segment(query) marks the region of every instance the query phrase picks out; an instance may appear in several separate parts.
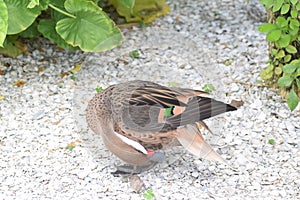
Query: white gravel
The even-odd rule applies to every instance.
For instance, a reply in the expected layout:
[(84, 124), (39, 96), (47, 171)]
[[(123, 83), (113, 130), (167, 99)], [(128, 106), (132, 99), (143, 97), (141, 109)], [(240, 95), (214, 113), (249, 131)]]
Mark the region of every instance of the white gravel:
[[(207, 139), (228, 162), (232, 168), (215, 163), (198, 159), (180, 149), (175, 149), (175, 155), (168, 154), (171, 165), (163, 165), (140, 175), (145, 184), (145, 189), (151, 189), (158, 199), (299, 199), (300, 183), (300, 122), (299, 106), (294, 112), (290, 112), (275, 90), (262, 87), (258, 81), (260, 72), (267, 60), (267, 44), (263, 35), (256, 30), (260, 22), (250, 10), (254, 10), (244, 0), (234, 1), (185, 1), (170, 1), (172, 11), (170, 15), (157, 20), (151, 28), (123, 30), (126, 40), (123, 45), (105, 53), (88, 53), (62, 51), (44, 40), (39, 40), (30, 47), (32, 54), (20, 56), (16, 59), (1, 57), (0, 70), (4, 71), (6, 75), (0, 75), (0, 97), (5, 97), (0, 102), (0, 199), (143, 199), (142, 193), (133, 193), (126, 178), (112, 176), (110, 172), (114, 171), (113, 163), (118, 160), (103, 147), (101, 140), (86, 130), (84, 114), (87, 102), (94, 94), (97, 86), (107, 87), (112, 84), (135, 79), (151, 80), (163, 84), (200, 89), (205, 83), (212, 83), (218, 90), (212, 94), (217, 98), (227, 102), (233, 99), (240, 99), (246, 103), (238, 110), (207, 121), (214, 133), (204, 135)], [(78, 79), (74, 82), (70, 76), (61, 77), (60, 74), (68, 71), (82, 61), (83, 70), (73, 75)], [(140, 58), (129, 58), (129, 53), (134, 50), (140, 51)], [(23, 87), (12, 86), (18, 79), (26, 82)], [(65, 149), (72, 141), (76, 145), (73, 150)], [(274, 139), (275, 144), (269, 144), (269, 139)], [(43, 72), (38, 72), (39, 67), (45, 68)]]

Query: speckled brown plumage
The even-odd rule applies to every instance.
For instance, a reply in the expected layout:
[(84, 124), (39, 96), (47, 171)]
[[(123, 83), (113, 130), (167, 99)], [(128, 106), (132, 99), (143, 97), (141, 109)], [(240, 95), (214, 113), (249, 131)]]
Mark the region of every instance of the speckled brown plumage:
[[(143, 166), (148, 169), (148, 166), (152, 166), (154, 161), (150, 159), (155, 158), (155, 163), (160, 154), (149, 154), (144, 151), (151, 152), (166, 148), (170, 146), (182, 145), (195, 155), (209, 159), (222, 161), (221, 157), (215, 152), (210, 147), (204, 140), (198, 127), (198, 123), (205, 123), (201, 120), (229, 111), (237, 109), (230, 105), (209, 98), (207, 93), (197, 90), (178, 88), (169, 88), (147, 81), (130, 81), (128, 82), (110, 86), (102, 92), (95, 95), (88, 105), (86, 118), (89, 127), (96, 133), (102, 136), (105, 146), (115, 155), (130, 165), (142, 167), (140, 171), (144, 170)], [(131, 140), (140, 144), (142, 149), (137, 148), (135, 144), (131, 145)], [(130, 138), (130, 142), (126, 141)]]

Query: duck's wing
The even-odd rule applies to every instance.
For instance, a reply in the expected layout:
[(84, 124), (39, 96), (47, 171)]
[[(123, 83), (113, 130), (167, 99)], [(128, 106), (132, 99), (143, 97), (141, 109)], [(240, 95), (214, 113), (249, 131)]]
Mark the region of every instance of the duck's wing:
[(186, 89), (180, 88), (170, 88), (155, 84), (146, 84), (141, 87), (138, 87), (131, 91), (130, 91), (125, 100), (121, 114), (123, 123), (127, 128), (139, 131), (162, 132), (173, 130), (181, 126), (195, 123), (228, 111), (236, 110), (236, 108), (228, 104), (209, 98), (207, 93), (199, 90)]

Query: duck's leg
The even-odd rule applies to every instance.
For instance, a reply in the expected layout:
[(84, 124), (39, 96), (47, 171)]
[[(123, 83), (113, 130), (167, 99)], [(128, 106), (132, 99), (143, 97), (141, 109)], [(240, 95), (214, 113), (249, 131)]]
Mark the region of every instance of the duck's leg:
[(159, 163), (163, 162), (165, 159), (165, 154), (162, 152), (155, 152), (147, 158), (150, 160), (146, 163), (147, 164), (137, 166), (135, 165), (131, 165), (127, 164), (119, 166), (115, 165), (115, 166), (117, 169), (116, 171), (111, 174), (138, 174), (151, 169), (156, 165)]

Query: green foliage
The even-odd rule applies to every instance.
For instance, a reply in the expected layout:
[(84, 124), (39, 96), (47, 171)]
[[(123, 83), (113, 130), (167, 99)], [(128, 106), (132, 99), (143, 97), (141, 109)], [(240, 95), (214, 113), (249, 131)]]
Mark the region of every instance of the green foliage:
[(154, 191), (147, 189), (149, 190), (146, 190), (143, 194), (144, 199), (149, 200), (151, 200), (155, 198), (155, 196), (153, 192)]
[(129, 56), (132, 58), (138, 58), (139, 56), (139, 51), (137, 50), (133, 50), (135, 51), (130, 52)]
[(124, 16), (127, 22), (139, 22), (141, 21), (145, 23), (149, 23), (155, 20), (155, 18), (168, 14), (170, 10), (170, 8), (165, 2), (165, 0), (109, 0), (109, 1), (116, 9), (118, 13), (122, 16)]
[(99, 93), (103, 91), (103, 88), (101, 86), (97, 86), (95, 89), (97, 93)]
[(260, 1), (271, 14), (272, 12), (272, 18), (269, 19), (269, 23), (262, 24), (257, 28), (261, 32), (266, 33), (266, 38), (269, 42), (270, 50), (270, 60), (269, 64), (261, 73), (261, 78), (271, 85), (279, 87), (280, 94), (286, 98), (289, 107), (292, 111), (296, 108), (299, 102), (300, 92), (300, 54), (299, 50), (300, 44), (300, 21), (299, 23), (300, 15), (299, 16), (300, 8), (300, 1), (296, 0), (262, 0)]
[(275, 144), (275, 140), (273, 139), (269, 139), (268, 142), (269, 144), (274, 145)]
[(78, 80), (76, 76), (72, 75), (70, 76), (71, 80), (76, 81)]
[(210, 93), (214, 91), (215, 91), (215, 87), (211, 84), (205, 84), (202, 88), (203, 91)]
[[(100, 52), (108, 50), (120, 45), (124, 38), (120, 30), (115, 24), (98, 5), (102, 5), (103, 1), (96, 0), (8, 0), (0, 0), (0, 52), (9, 56), (18, 56), (23, 51), (16, 45), (18, 37), (33, 38), (41, 35), (56, 43), (60, 47), (73, 50), (80, 49), (89, 52)], [(116, 7), (117, 11), (129, 21), (138, 21), (151, 22), (157, 17), (167, 13), (169, 9), (164, 0), (120, 0), (118, 1), (111, 1)]]

